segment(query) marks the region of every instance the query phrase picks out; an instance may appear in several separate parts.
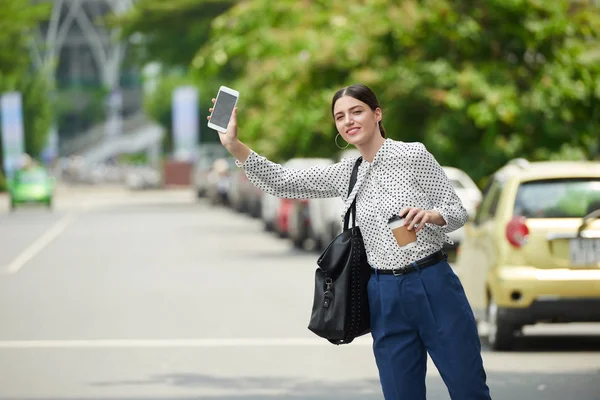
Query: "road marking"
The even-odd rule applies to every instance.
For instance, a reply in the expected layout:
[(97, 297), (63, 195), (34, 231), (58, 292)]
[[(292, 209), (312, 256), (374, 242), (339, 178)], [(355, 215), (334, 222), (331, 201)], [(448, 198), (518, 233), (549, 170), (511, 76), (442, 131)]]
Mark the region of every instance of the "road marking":
[[(326, 346), (334, 346), (325, 339), (312, 338), (206, 338), (204, 339), (163, 339), (151, 340), (144, 339), (140, 340), (136, 339), (81, 340), (28, 340), (0, 341), (0, 349), (32, 349), (99, 348), (201, 348), (228, 347), (289, 347)], [(354, 339), (351, 345), (373, 345), (370, 336)]]
[(7, 266), (3, 269), (6, 274), (14, 274), (20, 270), (26, 263), (34, 257), (53, 241), (57, 236), (65, 230), (67, 226), (73, 222), (77, 218), (77, 214), (73, 213), (66, 215), (58, 221), (49, 229), (44, 233), (33, 243), (28, 247)]

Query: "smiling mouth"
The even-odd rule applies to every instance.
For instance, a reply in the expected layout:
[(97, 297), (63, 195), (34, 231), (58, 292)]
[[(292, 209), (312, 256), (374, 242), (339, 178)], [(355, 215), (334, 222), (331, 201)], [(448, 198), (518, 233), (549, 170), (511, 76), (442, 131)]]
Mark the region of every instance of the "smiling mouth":
[(356, 127), (358, 128), (352, 128), (346, 131), (347, 134), (352, 135), (358, 132), (360, 128)]

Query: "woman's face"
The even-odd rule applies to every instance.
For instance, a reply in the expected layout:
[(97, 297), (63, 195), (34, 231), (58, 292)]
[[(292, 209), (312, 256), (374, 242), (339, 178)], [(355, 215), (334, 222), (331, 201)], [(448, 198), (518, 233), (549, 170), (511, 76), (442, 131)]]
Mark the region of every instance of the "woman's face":
[(382, 117), (381, 109), (379, 107), (374, 111), (365, 103), (350, 96), (343, 96), (336, 101), (333, 114), (337, 129), (340, 134), (345, 141), (353, 145), (357, 145), (365, 143), (372, 139), (373, 135), (380, 135), (378, 124)]

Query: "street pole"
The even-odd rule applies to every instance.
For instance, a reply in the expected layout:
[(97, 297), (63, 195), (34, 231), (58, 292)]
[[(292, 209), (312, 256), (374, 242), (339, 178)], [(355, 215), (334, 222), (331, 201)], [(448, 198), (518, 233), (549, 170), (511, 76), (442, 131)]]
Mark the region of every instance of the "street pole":
[(122, 133), (121, 114), (123, 104), (119, 84), (120, 72), (126, 44), (119, 40), (120, 29), (114, 28), (109, 30), (110, 41), (102, 40), (101, 28), (93, 23), (94, 16), (90, 16), (90, 10), (83, 6), (88, 1), (104, 1), (116, 16), (121, 15), (133, 7), (134, 0), (54, 0), (47, 31), (43, 33), (40, 28), (36, 29), (29, 44), (32, 59), (37, 70), (44, 70), (53, 90), (56, 86), (56, 69), (57, 61), (66, 42), (70, 30), (73, 24), (77, 24), (89, 46), (96, 65), (99, 70), (102, 84), (108, 90), (106, 132), (109, 137)]

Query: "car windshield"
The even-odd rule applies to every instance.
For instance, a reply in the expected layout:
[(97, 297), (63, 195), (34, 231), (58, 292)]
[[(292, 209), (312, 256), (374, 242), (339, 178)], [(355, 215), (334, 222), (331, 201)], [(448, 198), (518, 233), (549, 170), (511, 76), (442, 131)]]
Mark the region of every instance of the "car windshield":
[(44, 171), (40, 170), (36, 170), (34, 171), (23, 171), (18, 174), (16, 178), (17, 182), (22, 183), (41, 183), (46, 181), (48, 175)]
[(514, 207), (514, 215), (530, 218), (580, 218), (600, 208), (600, 178), (583, 178), (581, 179), (561, 179), (530, 181), (521, 184), (518, 190)]
[(451, 183), (455, 189), (463, 189), (466, 187), (457, 179), (450, 179)]

